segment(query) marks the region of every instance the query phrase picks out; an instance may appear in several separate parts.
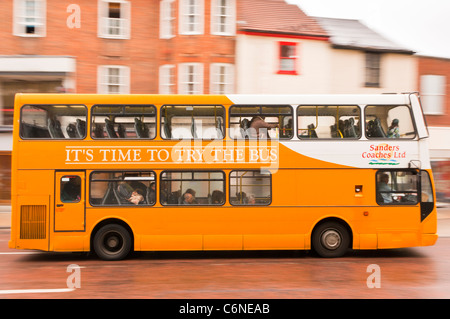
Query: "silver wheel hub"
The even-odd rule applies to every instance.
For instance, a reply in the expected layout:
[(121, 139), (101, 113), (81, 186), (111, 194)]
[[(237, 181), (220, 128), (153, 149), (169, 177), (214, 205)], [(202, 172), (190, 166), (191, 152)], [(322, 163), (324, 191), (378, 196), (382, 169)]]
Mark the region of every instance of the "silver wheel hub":
[(326, 248), (330, 250), (334, 250), (338, 248), (340, 245), (342, 240), (341, 237), (340, 233), (335, 230), (327, 230), (322, 233), (321, 239), (322, 245)]

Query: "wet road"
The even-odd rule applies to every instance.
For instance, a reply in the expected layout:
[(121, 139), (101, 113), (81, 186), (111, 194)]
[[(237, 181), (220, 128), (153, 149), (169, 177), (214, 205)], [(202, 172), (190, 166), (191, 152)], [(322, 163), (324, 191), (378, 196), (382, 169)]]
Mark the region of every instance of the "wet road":
[(268, 252), (173, 252), (141, 253), (128, 260), (116, 262), (103, 262), (92, 256), (70, 253), (48, 253), (8, 250), (9, 229), (0, 229), (0, 299), (25, 298), (141, 298), (193, 299), (202, 298), (238, 299), (345, 298), (450, 298), (450, 238), (440, 238), (435, 246), (381, 251), (355, 251), (340, 259), (322, 259), (302, 251)]

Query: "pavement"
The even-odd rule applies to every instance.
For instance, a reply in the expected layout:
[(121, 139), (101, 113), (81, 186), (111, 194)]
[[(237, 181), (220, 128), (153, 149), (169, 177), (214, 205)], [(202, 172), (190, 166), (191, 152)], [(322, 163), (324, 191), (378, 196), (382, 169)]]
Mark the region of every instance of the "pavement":
[[(450, 237), (450, 204), (442, 204), (438, 203), (437, 215), (438, 223), (438, 235), (441, 237)], [(0, 205), (0, 229), (11, 228), (11, 206)]]

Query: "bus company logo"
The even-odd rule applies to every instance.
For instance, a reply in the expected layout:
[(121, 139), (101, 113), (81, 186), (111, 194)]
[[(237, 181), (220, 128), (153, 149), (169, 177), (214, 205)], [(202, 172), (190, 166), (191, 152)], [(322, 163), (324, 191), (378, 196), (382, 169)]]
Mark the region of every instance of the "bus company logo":
[(368, 151), (364, 151), (361, 155), (363, 159), (369, 159), (369, 165), (400, 165), (399, 159), (403, 159), (406, 158), (406, 151), (401, 150), (400, 146), (396, 145), (390, 145), (387, 143), (383, 143), (377, 145), (371, 144)]

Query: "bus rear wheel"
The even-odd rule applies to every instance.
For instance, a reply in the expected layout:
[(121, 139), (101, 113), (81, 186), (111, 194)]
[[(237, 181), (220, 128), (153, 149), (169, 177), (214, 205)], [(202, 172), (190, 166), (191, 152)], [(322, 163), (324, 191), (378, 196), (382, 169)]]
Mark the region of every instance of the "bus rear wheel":
[(94, 250), (98, 257), (104, 260), (110, 261), (121, 260), (128, 256), (131, 250), (132, 246), (132, 239), (127, 229), (120, 225), (114, 224), (109, 224), (100, 228), (95, 235), (93, 243)]
[(326, 222), (317, 226), (313, 233), (312, 238), (312, 245), (315, 252), (320, 256), (326, 258), (331, 258), (340, 257), (344, 255), (347, 251), (349, 247), (350, 243), (350, 236), (348, 231), (346, 227), (339, 223), (329, 221), (331, 222)]

